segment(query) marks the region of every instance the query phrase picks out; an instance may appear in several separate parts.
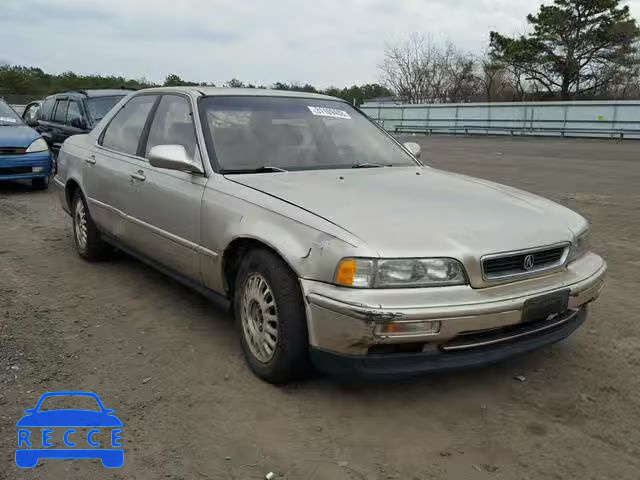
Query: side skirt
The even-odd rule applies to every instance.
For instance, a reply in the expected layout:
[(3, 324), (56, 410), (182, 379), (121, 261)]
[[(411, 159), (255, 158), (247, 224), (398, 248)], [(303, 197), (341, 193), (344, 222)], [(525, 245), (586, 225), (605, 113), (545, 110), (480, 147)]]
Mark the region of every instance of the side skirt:
[(179, 283), (200, 294), (219, 307), (230, 312), (231, 307), (231, 303), (226, 296), (222, 294), (207, 288), (201, 284), (193, 280), (182, 275), (152, 259), (130, 248), (114, 237), (101, 233), (101, 238), (107, 243), (166, 275)]

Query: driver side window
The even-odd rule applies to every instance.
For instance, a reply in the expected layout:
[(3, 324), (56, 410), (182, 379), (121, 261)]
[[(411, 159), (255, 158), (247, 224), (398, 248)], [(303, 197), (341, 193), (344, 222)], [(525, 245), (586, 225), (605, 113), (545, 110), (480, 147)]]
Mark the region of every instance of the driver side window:
[(75, 101), (70, 101), (69, 104), (67, 114), (67, 122), (66, 120), (67, 125), (71, 125), (78, 124), (82, 122), (82, 116), (79, 104)]
[(199, 158), (195, 128), (191, 108), (186, 98), (176, 95), (164, 95), (161, 100), (151, 126), (145, 152), (145, 157), (147, 157), (152, 147), (159, 145), (183, 145), (190, 159), (195, 159)]
[(157, 99), (157, 95), (141, 95), (133, 98), (127, 103), (120, 110), (113, 118), (102, 135), (101, 145), (107, 148), (131, 155), (137, 155), (138, 147), (148, 116)]

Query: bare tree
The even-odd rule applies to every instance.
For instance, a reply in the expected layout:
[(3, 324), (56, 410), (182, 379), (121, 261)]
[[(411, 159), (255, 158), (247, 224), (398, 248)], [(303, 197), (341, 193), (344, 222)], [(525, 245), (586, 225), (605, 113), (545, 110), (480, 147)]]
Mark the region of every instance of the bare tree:
[(384, 60), (380, 67), (383, 78), (383, 83), (393, 91), (403, 102), (420, 103), (428, 94), (428, 79), (429, 73), (433, 68), (433, 51), (431, 43), (422, 36), (417, 34), (412, 34), (406, 42), (398, 45), (389, 46), (385, 49)]
[(476, 74), (476, 60), (472, 55), (457, 50), (452, 43), (448, 43), (438, 56), (441, 71), (443, 71), (445, 76), (445, 89), (443, 97), (446, 101), (459, 103), (472, 101), (480, 94), (481, 88), (480, 80)]
[(436, 44), (430, 39), (418, 34), (412, 34), (406, 42), (386, 47), (384, 60), (380, 67), (384, 83), (404, 102), (420, 103), (467, 102), (478, 96), (481, 89), (479, 80), (475, 74), (476, 61), (472, 55), (458, 50), (451, 42), (443, 46)]
[[(640, 53), (636, 53), (605, 64), (596, 63), (590, 66), (589, 74), (593, 87), (590, 91), (591, 96), (602, 98), (627, 99), (632, 98), (638, 98), (640, 91)], [(640, 48), (636, 45), (635, 50), (640, 52)]]
[(490, 58), (488, 54), (486, 54), (478, 60), (478, 77), (483, 89), (484, 99), (488, 102), (505, 100), (504, 93), (510, 89), (509, 74), (502, 64), (494, 61)]

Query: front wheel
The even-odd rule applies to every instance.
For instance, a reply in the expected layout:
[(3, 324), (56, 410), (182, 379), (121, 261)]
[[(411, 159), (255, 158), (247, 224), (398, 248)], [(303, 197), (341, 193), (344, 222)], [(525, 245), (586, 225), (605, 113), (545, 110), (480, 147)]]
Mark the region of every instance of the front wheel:
[(267, 250), (253, 250), (242, 262), (236, 280), (234, 298), (234, 310), (241, 338), (243, 353), (251, 370), (259, 377), (270, 383), (280, 384), (303, 378), (309, 369), (309, 348), (305, 309), (297, 277), (279, 257)]

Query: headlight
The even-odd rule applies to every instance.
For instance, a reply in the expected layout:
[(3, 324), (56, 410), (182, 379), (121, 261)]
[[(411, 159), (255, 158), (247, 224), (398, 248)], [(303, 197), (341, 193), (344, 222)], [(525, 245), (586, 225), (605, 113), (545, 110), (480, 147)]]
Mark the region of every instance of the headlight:
[(569, 254), (568, 262), (571, 262), (579, 258), (590, 250), (590, 233), (589, 228), (579, 235), (575, 239), (571, 246)]
[(30, 153), (47, 151), (48, 149), (48, 145), (44, 139), (42, 138), (38, 138), (30, 144), (30, 146), (26, 149), (26, 153)]
[(402, 259), (374, 259), (346, 258), (341, 261), (336, 269), (335, 282), (338, 285), (356, 288), (386, 288), (443, 286), (448, 285), (461, 285), (467, 283), (465, 272), (463, 267), (459, 261), (448, 258)]

